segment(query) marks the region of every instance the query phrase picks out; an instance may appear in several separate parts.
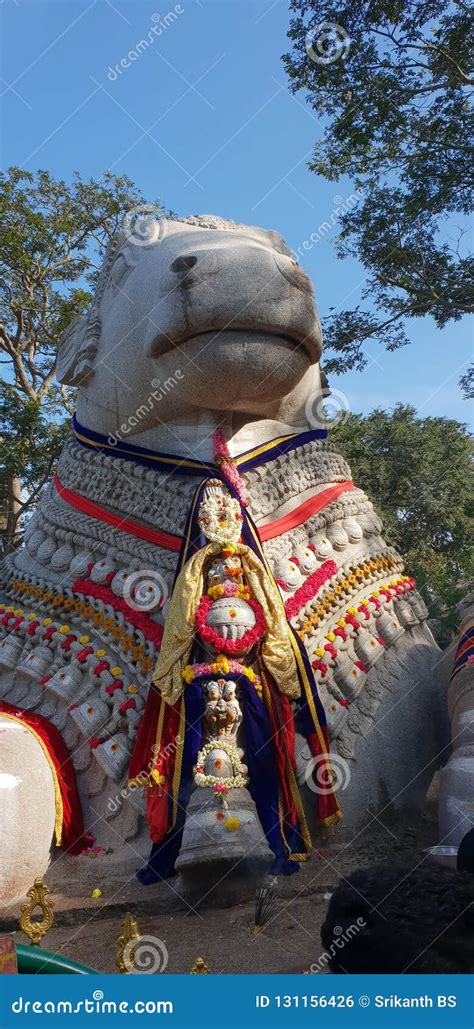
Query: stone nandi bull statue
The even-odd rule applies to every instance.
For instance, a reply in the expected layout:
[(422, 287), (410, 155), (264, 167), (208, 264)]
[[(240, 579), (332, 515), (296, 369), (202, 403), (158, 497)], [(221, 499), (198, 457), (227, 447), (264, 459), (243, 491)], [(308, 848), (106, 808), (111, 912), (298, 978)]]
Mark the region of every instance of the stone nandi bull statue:
[[(224, 221), (211, 215), (180, 220), (150, 220), (113, 237), (89, 314), (74, 321), (67, 330), (58, 354), (58, 379), (78, 387), (76, 427), (62, 453), (57, 472), (28, 526), (23, 549), (5, 560), (0, 665), (5, 732), (12, 720), (12, 708), (29, 711), (59, 732), (71, 754), (87, 831), (91, 829), (99, 845), (115, 849), (109, 862), (126, 871), (148, 850), (142, 791), (127, 788), (127, 770), (157, 656), (183, 533), (196, 482), (187, 472), (187, 462), (213, 462), (213, 433), (220, 428), (232, 457), (288, 436), (294, 442), (242, 474), (252, 516), (294, 632), (304, 645), (326, 714), (339, 799), (349, 825), (389, 804), (414, 805), (423, 797), (442, 748), (443, 703), (436, 672), (439, 651), (425, 623), (426, 609), (398, 555), (381, 538), (381, 523), (366, 495), (352, 483), (348, 465), (318, 429), (321, 335), (311, 283), (277, 233)], [(319, 789), (307, 772), (310, 750), (297, 736), (297, 774), (303, 793)], [(183, 467), (171, 475), (145, 458), (148, 451), (180, 455)], [(237, 703), (229, 689), (221, 698), (222, 725), (227, 717), (223, 705)], [(28, 812), (23, 805), (21, 816), (27, 846)], [(134, 837), (133, 853), (121, 845)]]
[(442, 847), (457, 848), (463, 838), (474, 826), (474, 598), (472, 589), (460, 607), (461, 622), (457, 642), (446, 654), (445, 662), (449, 667), (448, 707), (451, 724), (452, 752), (440, 775), (439, 814), (440, 843)]

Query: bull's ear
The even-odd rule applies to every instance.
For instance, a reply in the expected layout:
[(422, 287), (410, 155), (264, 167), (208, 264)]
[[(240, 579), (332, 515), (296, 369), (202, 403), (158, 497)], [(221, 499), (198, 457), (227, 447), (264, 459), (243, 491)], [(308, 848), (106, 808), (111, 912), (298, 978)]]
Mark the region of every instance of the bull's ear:
[(87, 386), (93, 375), (100, 328), (95, 319), (84, 315), (75, 317), (70, 323), (62, 335), (58, 349), (56, 375), (59, 382), (72, 386)]

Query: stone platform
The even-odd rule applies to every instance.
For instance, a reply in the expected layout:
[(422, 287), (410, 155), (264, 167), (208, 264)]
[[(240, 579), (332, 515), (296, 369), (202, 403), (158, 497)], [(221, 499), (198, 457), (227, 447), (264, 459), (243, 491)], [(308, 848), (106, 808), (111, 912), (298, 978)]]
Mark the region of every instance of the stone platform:
[[(381, 812), (376, 820), (368, 818), (365, 828), (343, 841), (339, 835), (325, 845), (294, 877), (276, 881), (279, 903), (271, 922), (261, 934), (253, 935), (254, 905), (252, 900), (224, 910), (217, 908), (197, 909), (186, 904), (177, 891), (177, 878), (145, 889), (134, 879), (127, 883), (107, 879), (103, 859), (80, 859), (95, 866), (87, 875), (89, 888), (102, 888), (102, 895), (97, 901), (77, 892), (77, 878), (68, 885), (64, 880), (61, 893), (54, 891), (55, 924), (45, 938), (43, 946), (95, 967), (103, 973), (115, 973), (116, 940), (122, 930), (125, 913), (130, 910), (138, 919), (140, 932), (165, 944), (168, 957), (167, 972), (185, 974), (189, 972), (197, 956), (202, 954), (212, 973), (253, 973), (257, 967), (261, 973), (305, 972), (313, 961), (317, 961), (322, 949), (319, 936), (320, 926), (325, 916), (328, 895), (341, 876), (379, 861), (411, 868), (426, 858), (425, 849), (437, 842), (436, 807), (431, 801), (416, 822)], [(18, 942), (27, 942), (17, 930), (19, 907), (0, 910), (0, 933), (13, 933)]]

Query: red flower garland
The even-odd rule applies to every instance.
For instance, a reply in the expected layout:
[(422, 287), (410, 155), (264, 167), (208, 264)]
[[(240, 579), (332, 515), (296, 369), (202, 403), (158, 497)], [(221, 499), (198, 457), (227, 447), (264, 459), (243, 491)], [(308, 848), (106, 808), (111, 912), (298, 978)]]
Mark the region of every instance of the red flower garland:
[(69, 652), (71, 648), (73, 642), (77, 640), (76, 636), (70, 633), (65, 639), (61, 645), (61, 649), (67, 652)]
[(129, 710), (136, 710), (136, 701), (134, 698), (130, 698), (122, 703), (122, 704), (119, 708), (119, 714), (125, 714)]
[(230, 454), (227, 443), (223, 434), (220, 430), (216, 430), (213, 437), (214, 447), (214, 462), (218, 466), (229, 483), (233, 486), (236, 491), (242, 506), (247, 508), (248, 504), (245, 489), (245, 483), (239, 474), (235, 463)]
[(162, 626), (154, 622), (146, 613), (134, 610), (124, 599), (115, 595), (109, 587), (83, 578), (78, 578), (73, 584), (72, 588), (74, 593), (99, 599), (125, 615), (127, 622), (141, 630), (146, 639), (152, 642), (159, 648), (163, 633)]
[(101, 660), (93, 669), (94, 674), (98, 676), (100, 675), (102, 671), (109, 670), (110, 666), (109, 662), (105, 660)]
[(82, 664), (86, 662), (88, 656), (94, 653), (94, 648), (91, 646), (85, 646), (76, 656), (76, 660)]
[(259, 603), (253, 598), (245, 602), (254, 610), (256, 618), (255, 626), (245, 632), (239, 640), (226, 639), (220, 636), (217, 631), (206, 623), (208, 613), (214, 602), (208, 595), (202, 595), (196, 613), (195, 620), (196, 628), (201, 637), (218, 651), (230, 654), (239, 654), (250, 649), (265, 632), (265, 621), (263, 611)]
[(324, 662), (320, 660), (316, 660), (312, 662), (312, 668), (321, 672), (321, 674), (324, 678), (328, 671), (328, 665)]
[(330, 578), (338, 572), (338, 566), (334, 561), (330, 560), (324, 563), (321, 567), (309, 575), (304, 584), (298, 588), (293, 596), (285, 602), (285, 610), (288, 621), (294, 617), (304, 605), (308, 603), (318, 592), (322, 585)]
[(122, 679), (116, 679), (112, 684), (108, 685), (105, 689), (105, 691), (108, 695), (113, 696), (113, 693), (118, 689), (122, 689), (124, 684)]

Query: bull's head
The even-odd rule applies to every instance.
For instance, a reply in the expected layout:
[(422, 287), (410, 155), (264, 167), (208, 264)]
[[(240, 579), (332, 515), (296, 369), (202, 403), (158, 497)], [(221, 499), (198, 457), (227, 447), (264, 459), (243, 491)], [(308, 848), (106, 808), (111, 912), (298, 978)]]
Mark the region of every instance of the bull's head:
[[(109, 434), (120, 433), (120, 425), (127, 424), (127, 434), (152, 445), (158, 426), (220, 421), (209, 412), (223, 412), (233, 431), (258, 418), (271, 419), (293, 427), (305, 425), (304, 405), (308, 395), (318, 388), (321, 333), (311, 282), (292, 257), (279, 234), (202, 215), (185, 221), (147, 218), (138, 230), (120, 232), (112, 240), (100, 275), (96, 296), (89, 314), (74, 321), (64, 335), (59, 351), (58, 374), (60, 381), (80, 386), (77, 412), (83, 424)], [(155, 403), (148, 403), (154, 391), (160, 393)]]

